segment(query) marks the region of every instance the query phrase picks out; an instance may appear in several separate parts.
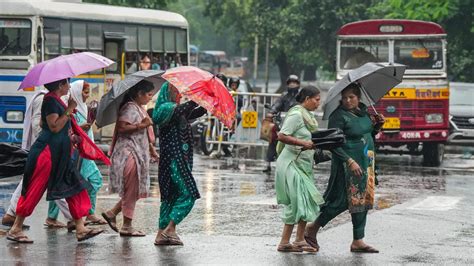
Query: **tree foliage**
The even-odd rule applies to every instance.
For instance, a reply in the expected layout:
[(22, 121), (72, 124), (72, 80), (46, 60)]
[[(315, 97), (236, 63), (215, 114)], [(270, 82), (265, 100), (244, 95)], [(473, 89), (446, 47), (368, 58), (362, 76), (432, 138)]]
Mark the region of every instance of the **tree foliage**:
[(167, 5), (167, 0), (82, 0), (85, 2), (103, 4), (113, 5), (120, 6), (125, 6), (141, 8), (160, 9), (164, 9)]

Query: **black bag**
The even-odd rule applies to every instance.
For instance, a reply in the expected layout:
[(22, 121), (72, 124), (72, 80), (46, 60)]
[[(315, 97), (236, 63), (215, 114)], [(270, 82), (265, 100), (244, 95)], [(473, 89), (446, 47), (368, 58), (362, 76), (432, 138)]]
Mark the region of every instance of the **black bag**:
[(322, 150), (323, 149), (316, 148), (315, 150), (314, 157), (314, 161), (316, 165), (323, 162), (329, 161), (332, 159), (332, 155), (331, 152)]
[(312, 134), (312, 140), (316, 147), (317, 148), (324, 150), (329, 150), (340, 147), (346, 142), (345, 136), (342, 130), (337, 128), (333, 128), (326, 130), (318, 131)]
[(0, 179), (4, 178), (23, 174), (28, 155), (28, 151), (22, 149), (18, 146), (6, 143), (0, 143)]

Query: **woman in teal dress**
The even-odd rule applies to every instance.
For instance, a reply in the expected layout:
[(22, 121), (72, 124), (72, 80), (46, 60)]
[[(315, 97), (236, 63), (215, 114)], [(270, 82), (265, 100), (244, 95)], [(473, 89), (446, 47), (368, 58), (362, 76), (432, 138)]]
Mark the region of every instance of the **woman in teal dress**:
[(350, 248), (351, 252), (379, 253), (376, 249), (368, 245), (363, 241), (368, 210), (372, 209), (374, 204), (374, 188), (375, 184), (374, 165), (374, 144), (372, 136), (374, 132), (374, 123), (364, 104), (360, 102), (361, 96), (361, 90), (357, 84), (351, 84), (341, 92), (342, 99), (339, 107), (329, 117), (328, 128), (337, 128), (342, 129), (346, 137), (346, 142), (342, 147), (332, 150), (332, 156), (331, 172), (326, 191), (324, 195), (325, 204), (321, 208), (321, 215), (312, 223), (307, 225), (305, 237), (306, 241), (312, 246), (319, 249), (316, 235), (319, 229), (341, 213), (348, 210), (352, 217), (353, 229), (353, 241)]
[[(296, 97), (296, 99), (299, 104), (291, 108), (288, 112), (278, 136), (279, 142), (277, 146), (277, 150), (279, 154), (276, 165), (276, 188), (277, 202), (284, 205), (282, 216), (284, 226), (281, 240), (278, 246), (277, 250), (283, 252), (317, 252), (317, 250), (309, 245), (304, 238), (304, 231), (307, 222), (314, 221), (319, 214), (319, 205), (324, 203), (323, 198), (315, 186), (313, 169), (314, 161), (314, 154), (313, 143), (311, 140), (312, 133), (317, 132), (317, 122), (314, 116), (311, 112), (318, 108), (320, 101), (320, 93), (318, 89), (312, 86), (307, 86), (302, 89)], [(295, 224), (297, 224), (296, 240), (290, 244), (291, 235)]]
[[(91, 203), (91, 208), (85, 222), (92, 224), (108, 224), (105, 220), (95, 215), (97, 194), (103, 184), (103, 178), (95, 162), (94, 161), (81, 158), (81, 164), (80, 173), (83, 178), (89, 182), (91, 186), (88, 189), (88, 193)], [(76, 101), (77, 105), (74, 116), (77, 122), (93, 142), (94, 138), (92, 131), (91, 124), (87, 122), (88, 112), (86, 101), (89, 97), (90, 91), (90, 87), (88, 83), (82, 80), (79, 80), (71, 83), (70, 97)]]

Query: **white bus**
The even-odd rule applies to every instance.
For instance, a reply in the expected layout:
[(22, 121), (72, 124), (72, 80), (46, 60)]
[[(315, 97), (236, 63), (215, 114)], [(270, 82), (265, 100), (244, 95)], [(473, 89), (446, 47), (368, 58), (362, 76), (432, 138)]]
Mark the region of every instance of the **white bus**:
[[(171, 12), (83, 3), (77, 0), (68, 2), (9, 0), (1, 0), (0, 5), (0, 142), (21, 143), (22, 135), (23, 115), (31, 97), (38, 88), (29, 88), (22, 91), (17, 90), (25, 75), (32, 66), (40, 62), (60, 55), (84, 51), (88, 51), (103, 55), (118, 63), (108, 68), (76, 77), (85, 80), (91, 84), (91, 100), (97, 100), (119, 80), (124, 78), (127, 73), (132, 73), (141, 69), (166, 69), (173, 64), (188, 65), (189, 60), (188, 49), (188, 22), (183, 16)], [(110, 129), (102, 131), (102, 135), (110, 138)]]

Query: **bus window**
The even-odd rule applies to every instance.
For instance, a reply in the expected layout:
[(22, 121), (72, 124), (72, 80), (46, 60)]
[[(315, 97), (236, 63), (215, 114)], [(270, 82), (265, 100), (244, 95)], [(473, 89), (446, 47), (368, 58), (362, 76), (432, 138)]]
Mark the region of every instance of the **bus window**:
[(186, 31), (184, 30), (177, 30), (176, 33), (176, 40), (177, 52), (181, 53), (185, 53), (187, 52), (186, 50), (187, 44)]
[(442, 44), (441, 40), (423, 40), (419, 39), (417, 40), (396, 40), (394, 44), (394, 59), (396, 63), (407, 65), (408, 69), (443, 69), (443, 61)]
[(31, 50), (31, 21), (24, 19), (0, 19), (0, 56), (11, 55), (29, 55)]
[(87, 25), (88, 39), (88, 46), (89, 50), (97, 50), (102, 51), (103, 47), (103, 42), (102, 25), (100, 24), (91, 23)]
[[(118, 62), (120, 61), (118, 51), (119, 53), (119, 44), (116, 42), (106, 42), (105, 47), (105, 57), (106, 57), (116, 62)], [(117, 63), (118, 64), (113, 64), (107, 68), (107, 70), (113, 72), (117, 72), (119, 64)]]
[(125, 27), (125, 33), (126, 37), (125, 44), (125, 50), (128, 51), (137, 51), (137, 28), (135, 27)]
[(155, 70), (161, 70), (162, 68), (162, 60), (163, 56), (158, 53), (153, 53), (152, 56), (152, 69)]
[(389, 50), (387, 41), (369, 40), (342, 40), (340, 47), (340, 67), (344, 69), (353, 69), (358, 67), (368, 62), (387, 62)]
[(148, 52), (151, 50), (150, 47), (150, 29), (145, 27), (139, 27), (138, 32), (138, 41), (139, 51), (142, 52)]
[(135, 72), (138, 71), (137, 61), (137, 53), (133, 52), (126, 52), (125, 55), (126, 60), (125, 63), (126, 70), (126, 74), (130, 74)]
[(155, 52), (164, 52), (163, 35), (163, 29), (161, 28), (152, 28), (152, 51)]
[(45, 28), (44, 36), (45, 38), (45, 60), (51, 59), (58, 56), (60, 54), (59, 41), (59, 32), (55, 31), (51, 31)]
[(72, 45), (74, 49), (87, 49), (86, 30), (86, 24), (84, 23), (73, 22), (72, 27)]
[(60, 24), (60, 40), (61, 54), (68, 54), (70, 53), (71, 45), (71, 29), (70, 22), (68, 21), (61, 21)]
[(175, 35), (175, 31), (172, 29), (165, 29), (164, 31), (164, 35), (165, 51), (171, 53), (176, 51)]

